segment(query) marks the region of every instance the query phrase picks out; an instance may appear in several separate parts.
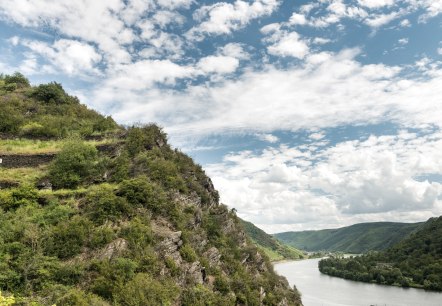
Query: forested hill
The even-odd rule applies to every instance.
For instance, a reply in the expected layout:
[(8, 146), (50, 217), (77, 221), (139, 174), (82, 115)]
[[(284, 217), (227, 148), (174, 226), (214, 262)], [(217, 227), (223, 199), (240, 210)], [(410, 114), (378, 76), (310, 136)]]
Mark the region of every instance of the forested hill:
[(419, 229), (419, 230), (387, 250), (379, 252), (371, 252), (365, 255), (352, 258), (338, 259), (333, 258), (322, 260), (319, 265), (320, 271), (330, 275), (360, 281), (399, 286), (423, 288), (433, 290), (442, 291), (442, 217), (430, 219), (423, 225)]
[(271, 260), (296, 259), (301, 259), (305, 257), (302, 251), (282, 243), (275, 238), (254, 225), (254, 224), (241, 219), (241, 222), (246, 232), (253, 242), (267, 254)]
[(372, 223), (361, 223), (346, 227), (335, 229), (327, 229), (315, 231), (289, 232), (279, 233), (274, 235), (276, 238), (285, 243), (296, 248), (308, 251), (338, 251), (357, 254), (366, 252), (372, 250), (383, 250), (391, 246), (400, 241), (419, 228), (424, 223), (404, 223), (382, 222), (376, 222)]
[(267, 256), (252, 243), (243, 230), (239, 218), (224, 205), (219, 203), (218, 193), (202, 168), (189, 157), (168, 145), (166, 134), (156, 125), (135, 126), (128, 128), (119, 127), (110, 117), (104, 117), (80, 104), (77, 98), (68, 95), (59, 83), (51, 83), (32, 87), (23, 75), (0, 75), (0, 241), (0, 305), (6, 304), (4, 296), (18, 305), (102, 305), (301, 305), (300, 297), (296, 290), (291, 289), (285, 279), (276, 275)]

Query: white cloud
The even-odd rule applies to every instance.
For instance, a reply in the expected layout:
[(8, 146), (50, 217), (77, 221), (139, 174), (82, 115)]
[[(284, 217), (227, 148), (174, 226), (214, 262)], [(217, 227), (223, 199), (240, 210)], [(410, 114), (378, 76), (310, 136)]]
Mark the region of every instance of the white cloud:
[(426, 11), (426, 13), (420, 16), (419, 20), (422, 22), (426, 22), (428, 19), (433, 18), (437, 16), (442, 13), (442, 0), (423, 0), (419, 2), (418, 2), (420, 6), (424, 8)]
[(194, 27), (189, 31), (187, 36), (192, 39), (200, 40), (204, 39), (204, 35), (214, 35), (229, 34), (233, 31), (237, 30), (249, 24), (254, 19), (271, 14), (279, 5), (281, 1), (275, 0), (256, 0), (250, 3), (241, 0), (237, 0), (233, 3), (219, 2), (209, 6), (203, 6), (194, 12), (194, 18), (201, 23)]
[(230, 57), (232, 57), (236, 58), (240, 60), (245, 60), (250, 59), (250, 54), (244, 50), (243, 45), (239, 43), (228, 43), (228, 44), (218, 49), (219, 54)]
[(301, 59), (305, 57), (309, 52), (309, 48), (306, 42), (300, 38), (299, 34), (295, 32), (286, 32), (285, 31), (276, 33), (267, 41), (272, 41), (273, 43), (267, 47), (268, 53), (277, 56), (288, 56), (297, 58)]
[(218, 73), (223, 74), (232, 73), (238, 68), (239, 64), (239, 60), (236, 58), (228, 56), (206, 56), (208, 57), (201, 58), (197, 66), (199, 69), (205, 73)]
[(327, 38), (317, 37), (316, 36), (313, 40), (313, 43), (316, 44), (322, 45), (325, 44), (332, 42), (332, 40)]
[(289, 20), (289, 24), (298, 25), (303, 25), (307, 23), (307, 21), (304, 15), (302, 14), (297, 13), (293, 13)]
[(421, 136), (404, 131), (392, 136), (372, 136), (365, 140), (344, 141), (333, 146), (311, 151), (283, 145), (275, 148), (268, 148), (259, 153), (244, 151), (226, 156), (222, 163), (209, 165), (206, 169), (213, 179), (216, 186), (221, 192), (221, 200), (238, 209), (239, 215), (262, 226), (272, 232), (285, 230), (335, 227), (360, 222), (386, 220), (419, 221), (442, 213), (441, 206), (442, 184), (437, 182), (419, 181), (413, 177), (428, 173), (442, 173), (442, 133), (439, 131)]
[(309, 138), (315, 140), (320, 140), (324, 138), (325, 136), (325, 134), (321, 132), (315, 132), (317, 133), (313, 133), (309, 135)]
[(385, 25), (389, 23), (395, 19), (401, 16), (398, 12), (390, 12), (392, 13), (384, 14), (379, 14), (375, 15), (372, 17), (365, 19), (365, 23), (370, 26), (374, 28), (377, 28), (381, 26)]
[(99, 73), (95, 66), (102, 60), (102, 56), (96, 51), (94, 47), (86, 43), (82, 43), (78, 41), (74, 40), (61, 39), (56, 41), (51, 45), (48, 45), (39, 41), (23, 40), (20, 43), (27, 47), (35, 53), (43, 57), (51, 63), (54, 68), (70, 75), (81, 75), (85, 73)]
[(143, 60), (135, 63), (116, 66), (112, 73), (104, 83), (99, 86), (105, 86), (97, 90), (109, 91), (111, 97), (115, 90), (121, 90), (125, 94), (129, 91), (139, 91), (151, 88), (156, 83), (160, 83), (174, 85), (177, 79), (192, 77), (197, 74), (193, 67), (181, 66), (168, 60)]
[[(122, 106), (112, 110), (116, 118), (122, 122), (133, 122), (146, 120), (155, 121), (168, 128), (169, 133), (178, 134), (184, 131), (189, 134), (205, 134), (230, 130), (253, 130), (270, 131), (276, 129), (285, 129), (292, 130), (330, 127), (355, 123), (372, 123), (390, 121), (406, 126), (441, 125), (442, 110), (439, 106), (442, 93), (442, 75), (432, 68), (430, 62), (418, 68), (425, 72), (432, 72), (426, 78), (413, 80), (406, 75), (399, 75), (400, 67), (381, 65), (363, 65), (354, 59), (359, 54), (358, 50), (350, 49), (336, 54), (323, 52), (306, 56), (305, 64), (282, 70), (269, 65), (262, 71), (247, 71), (235, 80), (221, 81), (215, 86), (197, 85), (188, 87), (186, 91), (180, 92), (163, 90), (160, 94), (151, 89), (138, 92), (136, 97), (132, 97), (132, 105), (128, 108), (126, 103), (128, 99), (124, 94), (121, 100)], [(120, 101), (118, 96), (111, 96), (109, 103)], [(183, 76), (193, 76), (196, 72), (190, 73), (187, 67)], [(92, 101), (106, 101), (101, 97), (91, 97)], [(165, 117), (164, 111), (166, 103), (170, 113)], [(133, 79), (138, 80), (138, 74), (134, 74)]]
[(438, 48), (437, 51), (439, 55), (442, 55), (442, 48)]
[(279, 138), (276, 136), (272, 134), (262, 133), (258, 133), (254, 135), (260, 140), (265, 141), (271, 143), (275, 143), (279, 141)]
[(401, 21), (400, 24), (401, 27), (409, 27), (411, 23), (410, 22), (408, 19), (405, 19)]
[(409, 40), (408, 38), (402, 38), (398, 40), (398, 42), (400, 45), (404, 45), (408, 44)]
[(358, 3), (363, 6), (370, 8), (378, 8), (388, 6), (390, 6), (394, 4), (394, 0), (358, 0)]
[(157, 0), (158, 4), (163, 7), (166, 8), (170, 9), (183, 8), (189, 8), (192, 3), (194, 3), (194, 0)]

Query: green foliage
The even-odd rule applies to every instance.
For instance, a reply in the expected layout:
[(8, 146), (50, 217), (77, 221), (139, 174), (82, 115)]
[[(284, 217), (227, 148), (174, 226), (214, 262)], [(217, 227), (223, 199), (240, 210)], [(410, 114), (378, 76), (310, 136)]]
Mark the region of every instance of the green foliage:
[(287, 245), (283, 244), (273, 237), (260, 229), (250, 222), (245, 221), (240, 219), (241, 224), (247, 234), (258, 247), (261, 247), (272, 260), (293, 259), (299, 259), (304, 258), (303, 252)]
[(72, 102), (74, 101), (79, 102), (74, 98), (69, 96), (64, 90), (61, 84), (54, 82), (47, 84), (42, 84), (35, 88), (32, 94), (32, 96), (36, 98), (41, 101), (48, 103), (62, 104)]
[[(201, 166), (194, 163), (192, 159), (167, 144), (165, 133), (155, 125), (136, 127), (123, 131), (115, 138), (107, 134), (118, 128), (111, 117), (104, 117), (78, 103), (77, 99), (66, 94), (60, 84), (52, 83), (30, 88), (18, 74), (14, 80), (7, 84), (4, 76), (0, 76), (0, 132), (15, 139), (2, 141), (3, 153), (21, 154), (58, 153), (52, 163), (34, 168), (12, 169), (1, 168), (0, 180), (15, 182), (9, 188), (0, 190), (0, 290), (13, 294), (20, 305), (162, 305), (260, 305), (276, 305), (286, 298), (289, 305), (299, 304), (299, 297), (274, 275), (267, 258), (246, 240), (236, 218), (224, 205), (218, 205), (219, 196)], [(55, 190), (37, 190), (33, 187), (42, 178), (51, 180)], [(113, 143), (109, 148), (100, 147), (100, 155), (93, 146), (83, 143), (86, 137), (94, 139), (94, 144)], [(197, 260), (205, 269), (205, 283), (195, 286), (196, 280), (203, 276), (203, 271), (194, 270)], [(180, 240), (167, 240), (168, 234), (178, 231), (182, 232)], [(269, 298), (260, 302), (259, 293), (263, 287)], [(215, 263), (206, 252), (213, 253), (217, 257)], [(183, 260), (174, 260), (179, 252)], [(437, 276), (432, 276), (425, 281), (434, 281)], [(13, 147), (11, 152), (3, 143)]]
[(180, 248), (180, 254), (185, 261), (189, 262), (193, 262), (197, 260), (197, 256), (194, 250), (190, 245), (186, 244)]
[(21, 136), (39, 138), (64, 138), (73, 135), (87, 136), (97, 134), (102, 134), (116, 130), (118, 126), (112, 118), (103, 116), (79, 103), (78, 99), (67, 94), (59, 83), (55, 83), (43, 84), (36, 87), (30, 87), (29, 82), (23, 75), (16, 73), (13, 75), (0, 76), (0, 103), (2, 106), (2, 112), (0, 112), (0, 132), (5, 133), (11, 136)]
[(86, 246), (90, 240), (93, 224), (90, 220), (75, 215), (74, 217), (66, 221), (59, 223), (51, 232), (46, 245), (46, 253), (59, 258), (69, 258), (81, 252), (82, 248)]
[(52, 183), (55, 188), (75, 188), (88, 179), (94, 174), (95, 167), (98, 161), (98, 157), (96, 148), (90, 145), (77, 141), (73, 141), (66, 144), (60, 153), (59, 152), (50, 167), (49, 176)]
[(3, 80), (6, 85), (15, 84), (17, 88), (30, 87), (30, 84), (28, 79), (22, 74), (18, 72), (16, 72), (12, 75), (6, 75), (1, 78), (0, 79), (4, 79)]
[(235, 299), (231, 296), (223, 296), (218, 293), (214, 293), (207, 288), (201, 285), (196, 285), (195, 287), (189, 288), (184, 291), (181, 303), (184, 306), (210, 306), (221, 305), (219, 306), (228, 305), (235, 305)]
[(132, 205), (145, 207), (155, 213), (160, 213), (165, 212), (166, 204), (166, 195), (163, 190), (159, 186), (151, 182), (146, 176), (142, 176), (129, 180), (125, 180), (121, 183), (117, 193), (120, 196), (125, 198)]
[(7, 306), (14, 305), (16, 301), (13, 295), (5, 296), (2, 295), (1, 290), (0, 293), (0, 306)]
[(143, 253), (153, 240), (152, 230), (148, 221), (146, 218), (141, 219), (137, 217), (131, 220), (129, 224), (124, 228), (122, 230), (122, 235), (128, 242), (130, 250), (131, 249), (137, 254)]
[(124, 216), (127, 217), (130, 212), (130, 207), (124, 198), (118, 197), (115, 193), (114, 189), (111, 185), (107, 184), (101, 184), (90, 189), (85, 197), (84, 210), (86, 214), (90, 219), (98, 224), (102, 224), (106, 221), (116, 221), (120, 219)]
[(149, 152), (145, 152), (137, 156), (134, 163), (134, 172), (142, 174), (148, 174), (151, 179), (156, 182), (162, 185), (167, 189), (175, 189), (182, 192), (186, 192), (187, 188), (184, 179), (180, 176), (177, 165), (172, 161), (165, 159), (162, 155), (160, 150), (156, 148)]
[(33, 186), (29, 185), (22, 185), (17, 188), (12, 189), (11, 191), (0, 194), (0, 207), (5, 210), (16, 209), (21, 206), (24, 206), (37, 203), (38, 195), (37, 190)]
[(442, 291), (442, 253), (442, 216), (437, 219), (431, 219), (424, 224), (417, 232), (385, 251), (379, 252), (371, 252), (362, 256), (346, 258), (331, 258), (319, 261), (319, 268), (322, 273), (353, 280), (406, 287), (414, 287), (432, 290)]
[(158, 145), (167, 145), (167, 136), (162, 129), (157, 126), (153, 124), (137, 127), (133, 126), (133, 127), (129, 129), (127, 135), (126, 148), (131, 157), (133, 157), (139, 153), (145, 150), (150, 150), (154, 147)]
[(416, 223), (412, 224), (404, 223), (382, 222), (375, 222), (373, 223), (363, 223), (337, 229), (328, 229), (316, 231), (288, 232), (275, 234), (276, 238), (284, 243), (299, 249), (310, 251), (337, 251), (358, 254), (370, 251), (378, 251), (386, 249), (409, 235), (419, 227), (423, 223)]
[(154, 279), (151, 275), (143, 273), (139, 273), (130, 281), (125, 284), (117, 294), (116, 301), (121, 305), (127, 306), (150, 305), (173, 305), (179, 294), (179, 290), (171, 280), (160, 280)]

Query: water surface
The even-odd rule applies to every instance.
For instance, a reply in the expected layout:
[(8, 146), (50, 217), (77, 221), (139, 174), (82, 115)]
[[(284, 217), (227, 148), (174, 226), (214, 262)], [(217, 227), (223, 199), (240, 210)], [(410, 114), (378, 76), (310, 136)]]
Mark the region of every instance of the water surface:
[(276, 263), (274, 266), (277, 273), (286, 277), (291, 286), (295, 285), (301, 293), (304, 306), (368, 306), (372, 305), (383, 306), (442, 306), (442, 293), (434, 292), (411, 288), (404, 288), (358, 282), (343, 279), (326, 275), (320, 273), (317, 267), (319, 259), (308, 259), (310, 260), (295, 261)]

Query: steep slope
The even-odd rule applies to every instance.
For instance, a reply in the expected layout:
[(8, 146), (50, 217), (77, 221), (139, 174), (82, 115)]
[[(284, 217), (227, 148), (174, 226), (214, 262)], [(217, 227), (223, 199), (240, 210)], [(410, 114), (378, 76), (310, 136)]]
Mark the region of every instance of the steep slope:
[(415, 232), (405, 239), (384, 251), (378, 252), (373, 252), (359, 257), (341, 259), (333, 258), (322, 260), (319, 265), (320, 271), (327, 274), (354, 280), (407, 287), (414, 287), (432, 290), (442, 291), (442, 217), (430, 219)]
[(242, 225), (246, 233), (258, 247), (264, 251), (268, 255), (271, 260), (296, 259), (301, 259), (305, 257), (302, 251), (296, 249), (287, 245), (283, 244), (273, 237), (254, 225), (253, 223), (240, 219)]
[[(75, 101), (70, 101), (63, 107), (65, 100), (52, 97), (47, 99), (36, 93), (41, 87), (32, 87), (19, 75), (15, 75), (20, 84), (10, 81), (14, 76), (2, 76), (0, 84), (0, 102), (3, 118), (16, 116), (18, 120), (2, 127), (4, 139), (0, 141), (0, 158), (7, 156), (0, 165), (0, 178), (4, 183), (0, 188), (0, 290), (4, 296), (14, 295), (16, 301), (24, 305), (199, 305), (301, 305), (300, 298), (296, 290), (290, 289), (286, 280), (276, 275), (268, 258), (250, 242), (242, 228), (238, 217), (219, 202), (217, 192), (202, 168), (189, 157), (168, 145), (165, 133), (155, 125), (124, 128), (116, 126), (111, 118), (105, 118)], [(69, 133), (48, 133), (45, 118), (48, 113), (55, 122), (66, 122)], [(23, 127), (33, 121), (43, 128), (38, 140)], [(111, 123), (108, 128), (94, 130), (94, 124), (103, 120)], [(61, 86), (57, 85), (43, 90), (60, 92)], [(20, 117), (23, 110), (31, 108), (29, 117)], [(88, 115), (83, 119), (83, 113), (74, 110), (82, 110)]]
[(314, 231), (292, 232), (287, 232), (275, 234), (276, 238), (291, 246), (308, 251), (338, 251), (352, 253), (362, 253), (373, 250), (382, 250), (387, 248), (398, 242), (409, 235), (414, 231), (417, 230), (422, 223), (413, 223), (375, 222), (373, 223), (362, 223), (337, 229), (329, 229)]

